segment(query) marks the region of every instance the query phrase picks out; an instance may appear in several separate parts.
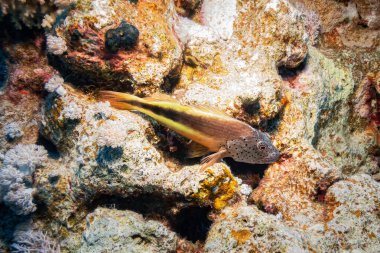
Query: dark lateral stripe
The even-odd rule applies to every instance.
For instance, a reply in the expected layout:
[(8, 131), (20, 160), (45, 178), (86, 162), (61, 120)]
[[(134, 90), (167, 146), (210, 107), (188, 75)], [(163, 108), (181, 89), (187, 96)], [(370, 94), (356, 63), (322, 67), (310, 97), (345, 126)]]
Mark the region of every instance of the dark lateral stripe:
[(129, 101), (125, 100), (122, 102), (125, 102), (131, 105), (145, 109), (150, 111), (160, 116), (163, 116), (170, 119), (174, 121), (181, 122), (181, 118), (183, 118), (183, 114), (179, 112), (172, 109), (162, 108), (161, 107), (152, 105), (148, 103), (142, 103), (138, 101)]
[[(169, 108), (164, 108), (147, 103), (136, 101), (124, 101), (134, 106), (139, 107), (143, 109), (148, 110), (157, 115), (162, 116), (171, 120), (179, 123), (194, 130), (196, 130), (205, 133), (213, 132), (218, 131), (220, 127), (213, 126), (213, 124), (210, 120), (200, 116), (195, 116)], [(216, 127), (215, 131), (212, 130), (213, 127)]]
[(240, 135), (242, 128), (241, 124), (229, 122), (215, 118), (211, 119), (210, 117), (201, 115), (197, 116), (182, 112), (169, 108), (164, 108), (147, 103), (131, 100), (125, 100), (121, 101), (129, 104), (143, 109), (148, 110), (157, 115), (162, 116), (186, 126), (199, 132), (208, 133), (217, 138), (224, 138), (236, 136)]

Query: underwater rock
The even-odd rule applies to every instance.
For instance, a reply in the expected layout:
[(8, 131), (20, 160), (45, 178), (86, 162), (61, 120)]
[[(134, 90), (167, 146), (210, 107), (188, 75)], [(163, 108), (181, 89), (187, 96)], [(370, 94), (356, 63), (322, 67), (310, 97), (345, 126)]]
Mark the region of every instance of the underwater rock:
[(0, 19), (4, 17), (10, 16), (12, 23), (16, 28), (21, 30), (23, 27), (34, 28), (39, 28), (43, 27), (50, 28), (56, 17), (58, 15), (66, 8), (71, 4), (76, 2), (76, 0), (48, 0), (44, 1), (36, 0), (28, 0), (30, 1), (18, 0), (11, 1), (5, 0), (0, 0), (0, 6), (1, 12)]
[(263, 252), (307, 252), (308, 247), (304, 239), (297, 230), (291, 228), (278, 219), (274, 216), (262, 212), (253, 206), (240, 206), (236, 208), (227, 208), (221, 213), (212, 226), (205, 244), (205, 252)]
[(39, 37), (32, 43), (7, 43), (4, 50), (9, 57), (9, 76), (6, 89), (5, 90), (6, 99), (10, 99), (14, 102), (20, 103), (23, 100), (32, 99), (30, 92), (35, 92), (40, 96), (43, 89), (43, 84), (47, 82), (54, 73), (58, 72), (48, 64), (48, 60), (45, 53), (42, 49), (43, 37)]
[[(114, 1), (107, 1), (99, 0), (93, 1), (81, 0), (69, 12), (64, 23), (56, 27), (54, 32), (67, 46), (67, 53), (59, 56), (64, 66), (62, 70), (66, 73), (75, 73), (79, 77), (72, 81), (87, 85), (91, 84), (113, 87), (119, 87), (149, 94), (155, 91), (163, 84), (167, 76), (169, 80), (182, 64), (182, 50), (179, 42), (171, 28), (175, 18), (175, 7), (171, 1), (139, 1), (135, 3), (120, 0)], [(119, 37), (119, 31), (123, 31), (124, 36)]]
[(83, 238), (79, 252), (165, 252), (175, 252), (176, 248), (177, 238), (176, 234), (168, 229), (162, 224), (156, 221), (146, 220), (140, 215), (134, 212), (126, 210), (125, 211), (103, 208), (97, 208), (94, 212), (89, 214), (86, 219), (87, 226), (83, 234)]
[(375, 0), (353, 0), (353, 1), (356, 5), (357, 10), (359, 15), (361, 24), (367, 26), (367, 27), (372, 29), (376, 29), (380, 28), (380, 2)]
[[(277, 72), (276, 66), (296, 67), (304, 60), (307, 54), (307, 34), (300, 14), (285, 1), (277, 1), (271, 5), (272, 1), (226, 1), (222, 5), (215, 1), (203, 1), (201, 17), (202, 25), (186, 18), (180, 18), (175, 28), (181, 42), (186, 45), (185, 58), (187, 65), (183, 67), (181, 80), (174, 92), (184, 103), (207, 105), (220, 109), (237, 118), (258, 126), (267, 127), (268, 122), (278, 116), (284, 106), (281, 79)], [(288, 38), (292, 38), (291, 44)]]
[(361, 250), (365, 252), (376, 252), (379, 246), (380, 228), (379, 210), (380, 196), (380, 184), (372, 179), (369, 175), (363, 174), (358, 174), (336, 183), (329, 188), (326, 194), (326, 219), (325, 221), (327, 225), (328, 237), (333, 237), (338, 238), (340, 244), (350, 251)]
[[(280, 212), (275, 216), (261, 211), (255, 206), (246, 206), (230, 207), (223, 210), (212, 226), (205, 244), (205, 252), (248, 252), (252, 251), (269, 252), (279, 251), (284, 252), (326, 252), (339, 251), (343, 249), (354, 251), (376, 252), (379, 243), (378, 239), (380, 231), (378, 209), (380, 185), (368, 175), (363, 174), (353, 176), (335, 183), (326, 192), (326, 197), (322, 205), (316, 201), (314, 205), (320, 205), (318, 218), (313, 221), (306, 220), (314, 214), (297, 215), (297, 222), (292, 221), (287, 214)], [(286, 193), (280, 193), (276, 198), (289, 199)], [(299, 209), (307, 210), (312, 207), (304, 203)], [(262, 207), (268, 212), (274, 208)], [(293, 198), (296, 202), (298, 197)]]
[[(55, 145), (62, 155), (64, 160), (54, 167), (62, 168), (56, 172), (61, 176), (57, 183), (60, 187), (53, 187), (48, 179), (50, 174), (55, 170), (51, 167), (38, 170), (35, 176), (39, 199), (45, 202), (53, 217), (58, 216), (63, 220), (77, 209), (89, 204), (95, 198), (104, 195), (124, 197), (135, 196), (142, 194), (153, 194), (167, 200), (175, 206), (184, 203), (192, 203), (204, 206), (213, 206), (217, 209), (221, 209), (240, 195), (239, 187), (227, 166), (220, 163), (215, 165), (204, 171), (200, 171), (200, 166), (184, 166), (181, 170), (173, 171), (166, 166), (160, 153), (148, 140), (150, 124), (140, 116), (129, 111), (120, 111), (110, 108), (108, 103), (99, 103), (89, 100), (89, 98), (65, 85), (66, 92), (65, 96), (57, 96), (53, 93), (48, 96), (43, 109), (44, 118), (41, 130), (43, 135)], [(81, 107), (80, 120), (73, 122), (67, 120), (62, 112), (73, 103)], [(56, 210), (55, 206), (61, 206), (61, 211)], [(64, 194), (60, 191), (66, 192), (69, 186), (70, 191)], [(101, 113), (105, 117), (98, 117)], [(55, 212), (62, 212), (61, 216)], [(62, 205), (68, 206), (63, 209)]]
[[(27, 245), (47, 245), (55, 248), (59, 239), (62, 252), (118, 251), (126, 248), (137, 251), (220, 252), (375, 252), (380, 246), (379, 183), (374, 180), (379, 178), (379, 60), (380, 30), (376, 28), (378, 14), (370, 11), (369, 7), (376, 11), (378, 6), (371, 0), (332, 1), (328, 0), (243, 0), (163, 1), (81, 0), (61, 14), (52, 30), (48, 29), (61, 9), (73, 1), (56, 0), (54, 10), (35, 8), (36, 13), (46, 13), (42, 26), (46, 27), (46, 36), (37, 36), (34, 40), (16, 44), (7, 37), (2, 45), (7, 58), (8, 73), (5, 86), (0, 95), (0, 216), (0, 251), (11, 251), (12, 232), (22, 220), (30, 218), (35, 227), (25, 230), (29, 236), (14, 239), (14, 243), (28, 251)], [(226, 160), (202, 171), (198, 164), (200, 159), (186, 159), (181, 156), (184, 140), (172, 135), (153, 120), (141, 114), (111, 108), (109, 102), (97, 102), (94, 98), (98, 89), (122, 90), (144, 96), (160, 90), (176, 97), (184, 104), (214, 107), (269, 134), (274, 144), (281, 152), (280, 160), (267, 166), (248, 165)], [(5, 127), (15, 121), (24, 134), (10, 142), (7, 135), (18, 136), (16, 127)], [(39, 27), (43, 15), (29, 17)], [(36, 5), (35, 0), (19, 6)], [(53, 64), (61, 71), (61, 75), (49, 65)], [(44, 7), (51, 6), (53, 1), (45, 1)], [(107, 42), (106, 32), (114, 36)], [(76, 88), (65, 84), (65, 80), (73, 83)], [(133, 31), (120, 36), (116, 32)], [(81, 93), (77, 88), (82, 88), (90, 94)]]

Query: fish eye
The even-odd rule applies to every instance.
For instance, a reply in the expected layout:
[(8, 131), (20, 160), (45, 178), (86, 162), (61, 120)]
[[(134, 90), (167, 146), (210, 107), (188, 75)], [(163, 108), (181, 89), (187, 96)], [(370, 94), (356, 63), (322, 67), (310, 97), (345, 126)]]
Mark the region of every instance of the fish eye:
[(259, 150), (263, 151), (267, 149), (265, 148), (267, 148), (265, 144), (260, 143), (259, 145), (258, 143), (258, 146)]

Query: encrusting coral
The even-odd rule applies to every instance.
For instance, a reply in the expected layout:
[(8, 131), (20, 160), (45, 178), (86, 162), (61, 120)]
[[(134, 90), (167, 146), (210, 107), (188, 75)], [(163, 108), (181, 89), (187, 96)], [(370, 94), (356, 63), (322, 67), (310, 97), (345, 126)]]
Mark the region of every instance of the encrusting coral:
[(33, 252), (54, 253), (59, 253), (61, 252), (59, 244), (48, 236), (45, 232), (34, 228), (30, 223), (32, 221), (27, 221), (18, 226), (15, 231), (13, 235), (13, 242), (11, 246), (12, 252), (18, 253), (27, 252)]
[[(380, 41), (378, 2), (371, 0), (331, 1), (285, 0), (208, 0), (112, 1), (108, 0), (50, 1), (0, 1), (5, 23), (10, 19), (30, 27), (45, 27), (44, 34), (39, 34), (31, 41), (17, 42), (6, 36), (0, 61), (1, 82), (0, 105), (0, 215), (0, 251), (95, 252), (109, 251), (170, 252), (376, 252), (380, 245), (379, 141)], [(156, 92), (169, 93), (183, 104), (214, 107), (267, 133), (281, 154), (279, 161), (267, 166), (248, 165), (227, 159), (204, 170), (200, 170), (199, 159), (185, 159), (187, 140), (171, 132), (144, 114), (113, 109), (109, 103), (96, 101), (98, 89), (112, 89), (146, 97)], [(15, 226), (26, 221), (31, 223), (25, 227)]]
[(23, 133), (23, 132), (18, 123), (16, 122), (11, 122), (3, 127), (3, 130), (6, 137), (9, 141), (12, 141), (21, 137), (22, 137)]
[(127, 1), (98, 1), (80, 0), (75, 7), (67, 15), (65, 22), (54, 28), (54, 34), (47, 35), (49, 52), (58, 55), (60, 60), (64, 63), (67, 72), (74, 73), (86, 79), (85, 85), (93, 84), (98, 85), (111, 85), (122, 86), (136, 92), (152, 93), (177, 73), (182, 63), (182, 49), (179, 42), (171, 28), (175, 20), (176, 16), (174, 5), (171, 1), (138, 1), (134, 3)]
[(18, 144), (12, 149), (5, 153), (3, 161), (3, 166), (0, 167), (0, 200), (18, 215), (28, 215), (36, 210), (36, 206), (33, 200), (34, 189), (30, 187), (30, 183), (28, 179), (34, 173), (35, 169), (44, 165), (47, 160), (47, 152), (43, 147), (32, 144), (28, 145)]

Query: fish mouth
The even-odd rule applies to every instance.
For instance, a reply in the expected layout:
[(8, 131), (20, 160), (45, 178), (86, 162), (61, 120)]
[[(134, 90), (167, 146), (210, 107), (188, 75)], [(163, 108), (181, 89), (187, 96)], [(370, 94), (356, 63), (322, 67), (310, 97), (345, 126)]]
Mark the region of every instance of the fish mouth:
[(276, 162), (280, 157), (280, 152), (276, 150), (276, 151), (273, 152), (268, 156), (267, 160), (270, 162)]

